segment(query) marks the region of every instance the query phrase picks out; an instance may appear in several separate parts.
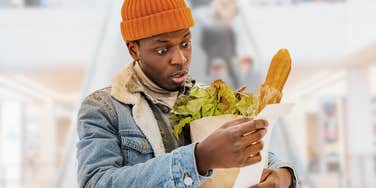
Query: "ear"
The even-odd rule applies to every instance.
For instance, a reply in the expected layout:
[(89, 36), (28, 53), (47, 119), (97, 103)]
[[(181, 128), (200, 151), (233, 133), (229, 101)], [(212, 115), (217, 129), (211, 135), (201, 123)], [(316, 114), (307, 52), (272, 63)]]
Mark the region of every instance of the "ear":
[(137, 41), (127, 41), (126, 43), (128, 50), (130, 54), (134, 60), (138, 60), (140, 59), (139, 44)]

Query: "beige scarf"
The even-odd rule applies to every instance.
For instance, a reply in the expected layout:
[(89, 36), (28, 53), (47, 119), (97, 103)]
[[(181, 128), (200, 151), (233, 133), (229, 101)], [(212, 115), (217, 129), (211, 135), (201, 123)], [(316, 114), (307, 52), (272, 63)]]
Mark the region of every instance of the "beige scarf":
[(175, 103), (179, 94), (179, 91), (173, 92), (164, 89), (159, 86), (147, 77), (141, 68), (138, 62), (136, 61), (134, 65), (134, 70), (145, 90), (145, 94), (158, 102), (163, 104), (167, 106), (171, 109)]

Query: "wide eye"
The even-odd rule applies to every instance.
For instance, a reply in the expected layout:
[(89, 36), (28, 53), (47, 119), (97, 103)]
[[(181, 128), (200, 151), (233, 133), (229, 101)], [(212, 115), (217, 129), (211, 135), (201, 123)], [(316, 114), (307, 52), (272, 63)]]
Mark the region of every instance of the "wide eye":
[(168, 52), (168, 48), (159, 48), (157, 50), (156, 48), (156, 52), (159, 54), (157, 55), (163, 55), (167, 53)]
[(189, 48), (191, 44), (191, 41), (185, 41), (187, 42), (184, 42), (180, 45), (184, 48)]

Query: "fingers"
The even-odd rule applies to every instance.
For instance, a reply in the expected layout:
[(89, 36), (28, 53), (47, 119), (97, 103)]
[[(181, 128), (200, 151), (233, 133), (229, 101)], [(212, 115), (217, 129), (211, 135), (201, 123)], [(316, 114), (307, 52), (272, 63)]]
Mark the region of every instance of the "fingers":
[(261, 119), (256, 119), (258, 120), (254, 120), (256, 124), (256, 129), (265, 128), (267, 128), (268, 124), (269, 125), (268, 121)]
[(269, 123), (265, 120), (257, 119), (259, 120), (256, 120), (245, 122), (238, 126), (236, 131), (239, 135), (244, 136), (246, 136), (254, 131), (258, 129), (263, 129), (267, 128), (268, 124)]
[(260, 130), (256, 130), (256, 131), (246, 135), (241, 138), (241, 142), (243, 143), (243, 147), (246, 147), (256, 142), (261, 141), (261, 140), (265, 135), (267, 131), (266, 129), (258, 129)]
[(259, 152), (258, 154), (251, 156), (250, 156), (247, 158), (246, 159), (243, 165), (241, 166), (247, 166), (252, 165), (261, 161), (262, 158)]
[(262, 142), (258, 142), (258, 143), (250, 145), (250, 146), (246, 148), (242, 154), (238, 156), (241, 157), (243, 160), (239, 163), (240, 167), (251, 165), (257, 163), (261, 161), (261, 156), (260, 151), (261, 151), (263, 147), (263, 143)]
[(259, 154), (260, 152), (264, 147), (264, 145), (262, 141), (258, 142), (254, 144), (252, 144), (245, 149), (244, 153), (245, 157), (248, 156), (253, 156)]
[(240, 117), (242, 118), (238, 118), (236, 119), (225, 123), (222, 127), (225, 128), (233, 126), (238, 126), (240, 124), (244, 123), (248, 123), (248, 122), (250, 123), (253, 119), (249, 117)]

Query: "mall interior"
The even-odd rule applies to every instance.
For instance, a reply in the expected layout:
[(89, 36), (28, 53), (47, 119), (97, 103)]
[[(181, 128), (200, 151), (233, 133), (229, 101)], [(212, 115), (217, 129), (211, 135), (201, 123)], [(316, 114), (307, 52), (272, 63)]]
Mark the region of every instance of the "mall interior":
[[(283, 159), (294, 163), (303, 188), (376, 188), (376, 4), (375, 0), (185, 0), (192, 10), (196, 25), (191, 29), (193, 50), (190, 73), (199, 83), (208, 84), (216, 79), (221, 79), (235, 88), (246, 84), (251, 92), (255, 92), (264, 79), (272, 57), (281, 48), (289, 49), (292, 60), (292, 70), (283, 92), (282, 103), (293, 103), (294, 107), (288, 116), (281, 118), (274, 127), (270, 149)], [(94, 0), (0, 0), (0, 188), (67, 188), (78, 187), (76, 151), (77, 135), (77, 113), (83, 99), (93, 91), (109, 86), (114, 75), (132, 61), (120, 33), (119, 25), (121, 18), (120, 12), (122, 1)], [(223, 59), (220, 55), (213, 53), (213, 46), (219, 51), (231, 51), (229, 57)]]

